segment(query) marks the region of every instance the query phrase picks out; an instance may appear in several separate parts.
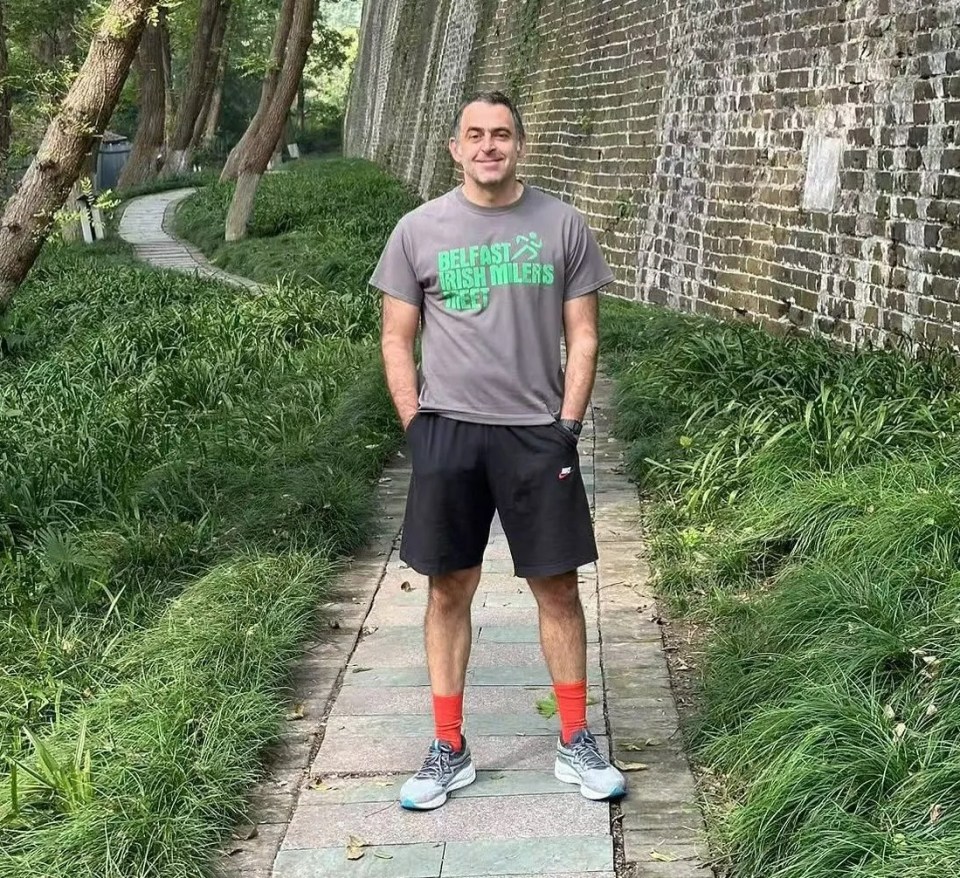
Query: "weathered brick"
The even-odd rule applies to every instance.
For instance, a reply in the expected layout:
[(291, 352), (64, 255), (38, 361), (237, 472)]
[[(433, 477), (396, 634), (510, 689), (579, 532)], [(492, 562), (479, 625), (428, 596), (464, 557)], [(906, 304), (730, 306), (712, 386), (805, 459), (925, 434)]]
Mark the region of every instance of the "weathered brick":
[[(574, 203), (589, 219), (617, 277), (611, 293), (719, 316), (756, 319), (781, 331), (793, 322), (844, 339), (885, 340), (886, 333), (915, 329), (922, 337), (955, 340), (960, 202), (960, 60), (953, 21), (941, 0), (891, 1), (843, 3), (822, 1), (784, 6), (777, 0), (750, 0), (734, 8), (717, 0), (620, 2), (589, 0), (384, 0), (371, 6), (362, 39), (346, 132), (347, 150), (383, 163), (430, 197), (457, 182), (446, 149), (446, 123), (466, 90), (512, 88), (526, 119), (529, 136), (523, 178)], [(839, 168), (817, 168), (837, 188), (832, 210), (801, 210), (815, 133), (841, 141)]]

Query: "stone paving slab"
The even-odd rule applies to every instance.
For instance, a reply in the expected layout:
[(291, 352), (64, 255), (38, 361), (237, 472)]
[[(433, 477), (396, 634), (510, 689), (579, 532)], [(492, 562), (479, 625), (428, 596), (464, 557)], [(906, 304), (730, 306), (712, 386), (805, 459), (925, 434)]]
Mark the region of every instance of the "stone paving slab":
[(542, 794), (525, 796), (481, 797), (451, 797), (445, 806), (430, 814), (406, 811), (398, 803), (314, 804), (301, 803), (291, 821), (282, 849), (309, 849), (345, 843), (352, 834), (374, 845), (449, 841), (478, 841), (489, 838), (498, 827), (508, 828), (511, 839), (539, 838), (545, 835), (584, 836), (603, 835), (609, 828), (609, 810), (606, 805), (588, 801), (582, 796)]
[[(330, 728), (311, 768), (311, 773), (315, 775), (330, 773), (374, 773), (378, 774), (414, 772), (420, 768), (426, 754), (428, 742), (413, 736), (399, 737), (393, 740), (385, 740), (381, 737), (362, 737)], [(476, 769), (501, 770), (541, 770), (552, 775), (556, 750), (556, 740), (552, 737), (536, 735), (532, 736), (507, 736), (467, 737)], [(608, 751), (607, 737), (598, 735), (601, 750)]]
[[(328, 733), (333, 730), (350, 732), (358, 736), (382, 736), (389, 740), (396, 737), (415, 736), (424, 742), (430, 742), (434, 733), (433, 719), (431, 714), (369, 715), (354, 715), (331, 714), (327, 724)], [(464, 732), (470, 736), (515, 735), (520, 736), (543, 735), (555, 737), (559, 734), (559, 721), (557, 717), (546, 718), (537, 712), (535, 705), (531, 703), (528, 710), (521, 713), (504, 714), (482, 713), (466, 710)], [(593, 711), (593, 719), (602, 722), (602, 712)]]
[[(363, 640), (357, 647), (350, 664), (357, 666), (392, 667), (423, 667), (427, 660), (422, 637), (404, 642), (383, 637), (378, 633)], [(474, 668), (484, 668), (497, 666), (524, 667), (532, 666), (541, 667), (545, 662), (539, 642), (492, 642), (481, 640), (471, 647), (470, 666)], [(588, 645), (588, 663), (599, 668), (599, 645)]]
[(444, 852), (444, 844), (405, 844), (364, 849), (362, 858), (355, 860), (347, 859), (345, 846), (310, 850), (282, 850), (278, 853), (273, 871), (273, 878), (439, 878)]
[[(432, 715), (432, 701), (429, 687), (348, 687), (341, 690), (331, 711), (331, 716), (395, 714)], [(552, 687), (508, 687), (468, 686), (465, 692), (464, 709), (468, 717), (492, 713), (529, 713), (535, 715), (537, 700), (551, 698)], [(588, 690), (588, 699), (593, 702), (588, 707), (588, 717), (600, 729), (603, 718), (602, 691), (597, 677)]]
[(511, 840), (502, 839), (468, 842), (448, 842), (444, 852), (441, 878), (466, 878), (473, 875), (505, 874), (539, 876), (562, 874), (571, 872), (610, 871), (613, 867), (613, 844), (609, 835), (599, 835), (594, 837), (577, 838), (565, 837)]
[[(341, 803), (394, 803), (398, 801), (400, 789), (408, 774), (370, 777), (346, 777), (334, 775), (327, 775), (307, 781), (300, 793), (300, 800), (303, 805)], [(475, 783), (451, 794), (457, 798), (524, 796), (543, 794), (580, 795), (577, 786), (560, 782), (550, 773), (544, 771), (524, 770), (502, 771), (478, 770)]]
[[(471, 615), (474, 630), (487, 625), (503, 625), (536, 626), (538, 622), (538, 613), (534, 605), (524, 609), (501, 607), (484, 607), (474, 604)], [(424, 611), (422, 607), (395, 607), (382, 604), (378, 600), (365, 620), (365, 625), (380, 630), (393, 626), (423, 625)], [(598, 612), (595, 600), (584, 600), (585, 617), (589, 627), (596, 627)]]

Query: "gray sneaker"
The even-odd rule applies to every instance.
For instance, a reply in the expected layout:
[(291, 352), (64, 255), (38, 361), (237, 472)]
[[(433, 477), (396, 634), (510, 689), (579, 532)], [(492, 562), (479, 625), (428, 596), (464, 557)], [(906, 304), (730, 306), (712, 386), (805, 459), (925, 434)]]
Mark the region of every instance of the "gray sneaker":
[(461, 751), (455, 751), (448, 742), (435, 739), (420, 770), (401, 787), (400, 802), (403, 808), (414, 810), (428, 810), (440, 807), (446, 802), (448, 793), (466, 786), (476, 780), (476, 774), (469, 749), (464, 737)]
[(601, 754), (596, 739), (590, 731), (582, 730), (574, 735), (567, 745), (558, 739), (555, 775), (558, 780), (566, 783), (579, 784), (582, 795), (591, 800), (600, 800), (616, 798), (626, 794), (626, 781), (623, 774), (616, 768)]

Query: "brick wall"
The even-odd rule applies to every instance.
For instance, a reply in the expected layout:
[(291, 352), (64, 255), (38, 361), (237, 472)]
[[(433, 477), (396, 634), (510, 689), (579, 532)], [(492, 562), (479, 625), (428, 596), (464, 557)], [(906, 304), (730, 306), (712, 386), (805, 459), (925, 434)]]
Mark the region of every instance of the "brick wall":
[(830, 334), (844, 341), (960, 343), (960, 0), (480, 0), (368, 0), (347, 123), (347, 150), (384, 164), (431, 197), (456, 181), (445, 143), (450, 117), (465, 90), (502, 88), (517, 96), (530, 134), (522, 176), (571, 202), (587, 215), (616, 273), (616, 295), (718, 316), (760, 321), (779, 332), (793, 328)]

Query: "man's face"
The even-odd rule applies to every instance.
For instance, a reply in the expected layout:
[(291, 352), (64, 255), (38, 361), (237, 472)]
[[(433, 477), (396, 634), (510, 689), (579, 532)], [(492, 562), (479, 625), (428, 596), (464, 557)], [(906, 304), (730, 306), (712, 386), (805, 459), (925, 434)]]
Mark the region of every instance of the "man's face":
[(497, 189), (515, 179), (516, 169), (522, 150), (522, 144), (518, 138), (512, 114), (506, 106), (476, 102), (467, 106), (463, 112), (458, 137), (450, 140), (450, 150), (454, 161), (461, 165), (465, 176), (481, 187)]

